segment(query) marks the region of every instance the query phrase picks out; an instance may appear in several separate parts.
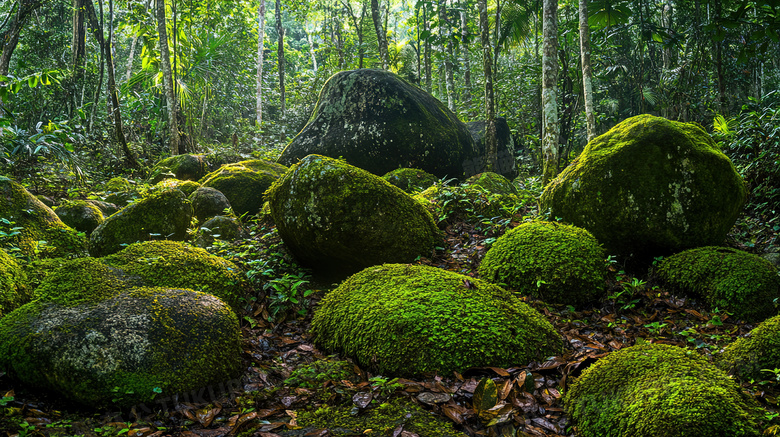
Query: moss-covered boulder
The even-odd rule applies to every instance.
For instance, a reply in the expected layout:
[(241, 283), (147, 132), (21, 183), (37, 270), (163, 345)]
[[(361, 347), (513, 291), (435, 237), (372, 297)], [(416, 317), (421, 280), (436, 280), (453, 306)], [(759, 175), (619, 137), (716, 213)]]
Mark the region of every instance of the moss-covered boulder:
[(183, 192), (188, 196), (192, 194), (196, 190), (201, 187), (198, 182), (190, 180), (169, 179), (165, 179), (154, 185), (154, 188), (159, 189), (177, 188)]
[(616, 351), (603, 358), (587, 369), (570, 386), (564, 397), (565, 409), (575, 423), (579, 435), (585, 437), (704, 437), (759, 436), (760, 408), (750, 397), (742, 393), (739, 386), (724, 372), (693, 351), (671, 345), (643, 344)]
[(226, 196), (218, 190), (210, 187), (200, 187), (188, 196), (192, 204), (195, 216), (201, 224), (210, 218), (223, 214), (225, 210), (231, 208), (230, 203)]
[(150, 172), (149, 181), (152, 184), (156, 184), (161, 181), (168, 178), (173, 178), (181, 180), (187, 180), (196, 181), (200, 179), (208, 173), (209, 167), (205, 155), (186, 154), (182, 154), (165, 158), (154, 165)]
[(717, 308), (731, 312), (737, 317), (750, 322), (759, 322), (778, 313), (772, 302), (780, 297), (780, 278), (776, 267), (766, 260), (757, 255), (731, 248), (711, 246), (687, 250), (662, 260), (656, 271), (656, 275), (669, 289), (705, 301), (712, 309)]
[[(514, 154), (515, 150), (514, 140), (511, 135), (511, 131), (505, 119), (501, 117), (497, 117), (495, 121), (497, 145), (497, 158), (494, 170), (497, 173), (510, 179), (514, 178), (518, 175), (518, 171)], [(465, 123), (474, 140), (482, 160), (475, 162), (475, 174), (484, 170), (484, 162), (487, 155), (486, 144), (486, 120)]]
[(505, 177), (499, 174), (492, 172), (484, 172), (471, 176), (465, 183), (467, 186), (480, 187), (491, 193), (503, 195), (508, 195), (512, 194), (517, 195), (518, 191), (515, 185)]
[(109, 202), (92, 199), (87, 199), (86, 202), (98, 208), (101, 212), (104, 218), (108, 217), (119, 211), (120, 208), (116, 205)]
[(32, 295), (28, 286), (25, 272), (15, 259), (7, 254), (4, 250), (0, 249), (0, 318), (4, 317), (8, 313), (24, 304), (28, 303), (32, 299)]
[(245, 238), (248, 232), (238, 219), (234, 217), (218, 215), (211, 218), (202, 224), (196, 233), (195, 244), (199, 247), (206, 247), (212, 245), (214, 241), (218, 239), (226, 241), (233, 241), (241, 238)]
[(723, 353), (718, 358), (718, 366), (736, 375), (744, 380), (755, 379), (755, 380), (774, 379), (774, 374), (761, 370), (766, 369), (772, 370), (780, 368), (780, 314), (762, 322), (745, 337), (739, 339), (727, 346)]
[(666, 255), (690, 248), (722, 243), (741, 211), (746, 198), (746, 187), (731, 162), (701, 126), (695, 123), (682, 123), (648, 115), (641, 115), (627, 119), (589, 143), (579, 157), (546, 187), (540, 201), (542, 207), (551, 210), (551, 215), (588, 230), (602, 243), (610, 254), (635, 255), (637, 259), (651, 259), (655, 256)]
[(208, 174), (200, 180), (201, 186), (213, 188), (224, 194), (229, 201), (235, 214), (241, 216), (245, 214), (253, 215), (259, 212), (264, 202), (263, 193), (282, 175), (287, 171), (287, 167), (264, 160), (248, 160), (224, 165), (215, 171)]
[(109, 181), (105, 182), (103, 186), (103, 190), (107, 192), (119, 192), (132, 191), (134, 188), (131, 182), (127, 179), (123, 177), (118, 176), (110, 179)]
[(423, 170), (411, 168), (398, 168), (387, 173), (381, 177), (385, 180), (408, 193), (421, 192), (435, 184), (439, 179), (433, 175)]
[(429, 371), (447, 375), (454, 371), (462, 372), (471, 367), (523, 365), (562, 353), (562, 339), (542, 315), (509, 292), (488, 282), (432, 267), (401, 264), (388, 264), (368, 268), (348, 278), (336, 289), (325, 296), (314, 315), (311, 330), (315, 343), (322, 350), (335, 352), (355, 360), (360, 366), (384, 375), (413, 376)]
[(0, 229), (9, 234), (14, 234), (2, 240), (2, 247), (7, 248), (18, 247), (24, 255), (30, 258), (48, 258), (74, 256), (84, 256), (86, 247), (86, 239), (75, 230), (64, 224), (54, 212), (31, 194), (21, 185), (7, 178), (0, 176), (0, 218), (6, 219), (0, 225)]
[(412, 262), (417, 256), (430, 254), (439, 238), (436, 226), (430, 214), (424, 207), (403, 191), (371, 173), (338, 160), (317, 155), (310, 155), (294, 166), (268, 190), (267, 195), (273, 219), (285, 244), (303, 264), (320, 269), (358, 270), (364, 267), (390, 262)]
[(54, 210), (57, 215), (65, 224), (78, 231), (84, 232), (88, 234), (90, 233), (105, 220), (103, 213), (97, 206), (82, 200), (70, 200), (62, 203)]
[(605, 260), (606, 254), (598, 242), (588, 231), (574, 226), (553, 222), (533, 222), (521, 224), (498, 238), (483, 259), (479, 267), (480, 277), (491, 282), (505, 284), (510, 288), (519, 290), (523, 294), (535, 295), (550, 303), (578, 306), (597, 303), (606, 291)]
[(89, 253), (93, 256), (98, 257), (117, 252), (125, 245), (140, 241), (146, 241), (154, 239), (184, 240), (193, 214), (192, 205), (183, 193), (177, 189), (171, 189), (154, 193), (148, 197), (133, 203), (105, 220), (101, 225), (92, 232), (89, 241)]
[(167, 288), (132, 288), (105, 292), (90, 290), (63, 294), (52, 300), (37, 299), (0, 319), (0, 371), (29, 386), (56, 392), (70, 400), (94, 407), (113, 405), (122, 407), (152, 401), (155, 396), (168, 397), (174, 394), (195, 390), (238, 377), (240, 365), (240, 333), (237, 317), (230, 307), (214, 296), (196, 291)]
[(283, 151), (278, 162), (290, 166), (311, 153), (337, 158), (342, 157), (349, 163), (377, 175), (382, 175), (400, 167), (418, 168), (440, 177), (462, 178), (482, 170), (473, 168), (477, 152), (472, 138), (467, 128), (446, 106), (424, 91), (410, 84), (391, 72), (380, 70), (361, 69), (340, 72), (331, 77), (322, 88), (319, 99), (308, 123)]

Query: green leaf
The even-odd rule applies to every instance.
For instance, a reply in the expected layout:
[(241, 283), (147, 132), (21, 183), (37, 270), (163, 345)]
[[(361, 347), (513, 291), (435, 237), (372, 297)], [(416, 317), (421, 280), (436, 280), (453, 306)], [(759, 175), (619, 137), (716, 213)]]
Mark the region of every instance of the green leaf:
[(498, 397), (497, 386), (491, 378), (483, 378), (479, 383), (476, 388), (473, 395), (473, 400), (474, 410), (479, 414), (492, 408), (497, 405)]

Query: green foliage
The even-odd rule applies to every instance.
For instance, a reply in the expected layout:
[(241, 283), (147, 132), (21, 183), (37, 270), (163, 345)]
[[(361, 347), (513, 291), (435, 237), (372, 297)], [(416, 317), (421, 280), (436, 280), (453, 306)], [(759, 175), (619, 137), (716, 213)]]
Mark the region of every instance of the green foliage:
[(285, 380), (285, 384), (295, 387), (299, 387), (315, 389), (324, 383), (330, 381), (337, 381), (348, 380), (354, 383), (359, 382), (359, 377), (355, 374), (353, 365), (346, 361), (337, 360), (333, 358), (328, 358), (315, 361), (307, 365), (300, 366)]

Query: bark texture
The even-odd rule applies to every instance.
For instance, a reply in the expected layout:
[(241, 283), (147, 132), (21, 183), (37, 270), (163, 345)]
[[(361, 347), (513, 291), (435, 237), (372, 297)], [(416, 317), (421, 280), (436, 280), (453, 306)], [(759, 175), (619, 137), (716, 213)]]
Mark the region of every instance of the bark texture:
[(558, 43), (557, 28), (557, 0), (544, 0), (543, 5), (543, 58), (542, 62), (543, 72), (542, 96), (543, 124), (542, 152), (543, 156), (543, 185), (554, 179), (558, 172), (559, 152), (558, 146), (560, 131), (557, 106), (557, 83), (559, 66), (557, 56)]

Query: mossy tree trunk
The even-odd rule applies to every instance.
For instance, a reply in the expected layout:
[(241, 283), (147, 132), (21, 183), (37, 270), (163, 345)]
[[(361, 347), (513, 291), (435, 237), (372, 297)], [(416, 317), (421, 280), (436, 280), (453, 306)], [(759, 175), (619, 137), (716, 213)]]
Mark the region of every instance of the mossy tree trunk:
[(485, 171), (493, 171), (497, 166), (497, 143), (495, 123), (495, 114), (492, 63), (492, 59), (487, 8), (487, 0), (479, 0), (478, 4), (481, 39), (483, 50), (484, 84), (486, 128), (485, 139), (486, 156)]
[(285, 70), (284, 47), (284, 29), (282, 25), (281, 8), (281, 0), (276, 0), (275, 7), (275, 15), (278, 38), (278, 71), (279, 79), (280, 101), (280, 120), (283, 128), (280, 131), (280, 139), (283, 139), (284, 135), (284, 124), (286, 106), (285, 85)]
[(263, 75), (264, 45), (263, 43), (265, 31), (264, 21), (266, 9), (265, 0), (259, 0), (258, 13), (258, 37), (257, 60), (256, 96), (256, 124), (258, 128), (261, 128), (262, 118), (262, 103), (263, 99), (262, 94), (262, 73)]
[(453, 45), (451, 36), (450, 25), (447, 15), (447, 0), (441, 0), (439, 7), (439, 17), (440, 21), (439, 28), (440, 33), (443, 43), (442, 51), (443, 51), (445, 79), (445, 84), (448, 107), (451, 111), (455, 111), (455, 90), (453, 74)]
[(379, 9), (378, 0), (371, 0), (371, 10), (372, 18), (377, 38), (379, 53), (383, 69), (387, 70), (389, 66), (388, 46), (385, 31), (383, 27)]
[(156, 16), (162, 67), (163, 71), (163, 79), (165, 91), (168, 114), (168, 119), (170, 132), (169, 145), (171, 155), (175, 155), (179, 154), (179, 145), (180, 139), (178, 125), (177, 109), (178, 107), (175, 97), (168, 39), (166, 24), (166, 7), (165, 0), (156, 0)]
[(542, 91), (543, 133), (542, 143), (543, 167), (543, 184), (545, 185), (553, 179), (558, 174), (560, 125), (558, 120), (557, 99), (558, 62), (557, 57), (558, 42), (557, 35), (557, 0), (543, 0), (543, 55), (542, 66), (543, 70)]
[(588, 18), (587, 0), (579, 0), (579, 25), (583, 86), (587, 127), (587, 131), (588, 141), (591, 141), (596, 135), (592, 83), (592, 70), (590, 58), (590, 40)]

